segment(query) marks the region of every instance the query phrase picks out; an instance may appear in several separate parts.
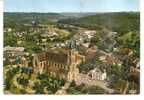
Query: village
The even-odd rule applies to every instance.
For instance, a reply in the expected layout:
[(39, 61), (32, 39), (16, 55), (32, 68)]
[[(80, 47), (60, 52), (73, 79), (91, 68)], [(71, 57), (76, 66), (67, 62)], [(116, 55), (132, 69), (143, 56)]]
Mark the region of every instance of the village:
[[(73, 80), (77, 87), (81, 85), (92, 86), (96, 86), (102, 89), (103, 93), (109, 93), (107, 94), (121, 93), (125, 94), (130, 93), (136, 94), (135, 93), (139, 92), (136, 85), (131, 87), (131, 89), (128, 81), (120, 80), (114, 85), (115, 78), (122, 77), (127, 73), (127, 77), (136, 77), (130, 81), (135, 82), (139, 76), (140, 62), (139, 58), (135, 57), (134, 51), (128, 48), (117, 48), (114, 39), (118, 32), (112, 32), (106, 29), (103, 29), (101, 34), (96, 30), (90, 30), (83, 28), (78, 27), (78, 29), (73, 34), (66, 30), (57, 28), (56, 26), (40, 26), (32, 22), (28, 31), (18, 32), (11, 28), (5, 28), (4, 32), (9, 36), (15, 37), (14, 44), (6, 43), (11, 45), (4, 45), (4, 68), (5, 79), (7, 78), (6, 74), (14, 68), (25, 68), (32, 71), (29, 73), (33, 74), (29, 77), (33, 78), (37, 76), (38, 74), (49, 73), (56, 77), (59, 76), (60, 78), (65, 80), (65, 82), (55, 90), (55, 94), (69, 94), (67, 90), (68, 90)], [(22, 74), (18, 73), (12, 78), (14, 82), (14, 87), (22, 89), (25, 82), (24, 80), (25, 78), (29, 80), (27, 82), (28, 86), (29, 84), (29, 89), (24, 92), (32, 94), (36, 93), (36, 90), (33, 90), (34, 82), (30, 79), (29, 79), (27, 75)], [(127, 64), (128, 66), (127, 72), (123, 72), (122, 66)], [(22, 81), (23, 85), (18, 82), (17, 79), (23, 76), (24, 79)], [(49, 94), (49, 89), (43, 88), (44, 93)], [(119, 85), (115, 85), (121, 82), (123, 82)], [(7, 83), (5, 83), (4, 86), (7, 87)], [(6, 90), (6, 94), (7, 93), (11, 92)], [(13, 93), (19, 93), (18, 91)], [(11, 85), (9, 88), (12, 89)], [(71, 25), (70, 27), (75, 27)], [(97, 44), (94, 43), (99, 43)]]

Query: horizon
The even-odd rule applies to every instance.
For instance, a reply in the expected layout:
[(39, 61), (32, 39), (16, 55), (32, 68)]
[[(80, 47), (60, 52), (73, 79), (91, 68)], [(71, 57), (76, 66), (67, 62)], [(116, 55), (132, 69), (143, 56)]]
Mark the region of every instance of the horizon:
[(130, 12), (135, 13), (140, 13), (140, 11), (126, 11), (112, 12), (5, 12), (4, 10), (4, 13), (57, 13), (55, 14), (64, 13), (82, 13), (80, 14), (87, 13), (132, 13)]
[(69, 12), (80, 13), (90, 12), (91, 13), (112, 12), (138, 12), (140, 11), (139, 4), (139, 0), (51, 0), (32, 0), (5, 0), (4, 5), (4, 12), (32, 12), (49, 13), (65, 13)]

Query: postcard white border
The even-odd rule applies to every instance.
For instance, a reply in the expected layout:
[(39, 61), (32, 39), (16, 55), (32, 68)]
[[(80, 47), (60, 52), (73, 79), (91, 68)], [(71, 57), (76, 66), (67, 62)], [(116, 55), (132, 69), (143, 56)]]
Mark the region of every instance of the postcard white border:
[(42, 100), (46, 99), (53, 100), (57, 99), (61, 100), (59, 99), (66, 100), (78, 100), (76, 99), (83, 100), (88, 100), (86, 99), (93, 100), (103, 100), (107, 99), (108, 100), (108, 99), (115, 100), (125, 100), (123, 99), (137, 100), (142, 99), (144, 95), (144, 66), (143, 68), (144, 64), (144, 0), (141, 0), (141, 4), (140, 2), (141, 8), (141, 37), (141, 66), (141, 90), (140, 95), (87, 95), (71, 96), (62, 96), (46, 95), (4, 95), (3, 92), (3, 86), (2, 88), (3, 84), (3, 59), (2, 61), (3, 57), (3, 1), (0, 1), (0, 99), (3, 100), (31, 100), (29, 99), (38, 100)]

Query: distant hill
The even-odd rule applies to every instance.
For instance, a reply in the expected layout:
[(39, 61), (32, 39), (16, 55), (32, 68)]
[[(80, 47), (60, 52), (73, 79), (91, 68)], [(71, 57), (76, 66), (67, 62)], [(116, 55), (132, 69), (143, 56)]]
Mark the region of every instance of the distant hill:
[(44, 23), (42, 24), (46, 23), (46, 24), (48, 23), (57, 21), (59, 19), (63, 19), (64, 17), (64, 16), (57, 13), (27, 13), (17, 12), (13, 13), (5, 12), (4, 15), (4, 25), (6, 26), (10, 26), (8, 25), (13, 26), (15, 26), (23, 24), (27, 23), (26, 24), (32, 23), (30, 22), (35, 21), (40, 23)]
[(138, 12), (125, 12), (107, 13), (25, 13), (19, 12), (11, 13), (5, 12), (4, 15), (4, 26), (7, 27), (15, 27), (20, 26), (24, 24), (31, 24), (32, 21), (35, 21), (42, 24), (47, 24), (54, 23), (58, 21), (58, 23), (67, 24), (69, 24), (82, 27), (96, 29), (105, 27), (113, 31), (120, 32), (118, 33), (123, 33), (131, 31), (139, 31), (140, 23), (140, 13)]
[(82, 13), (78, 12), (80, 13), (76, 12), (78, 13), (71, 12), (68, 12), (64, 13), (59, 13), (62, 15), (66, 17), (73, 18), (79, 18), (88, 16), (98, 14), (96, 13), (90, 12), (92, 13), (88, 12), (83, 12), (85, 13), (81, 12)]
[(94, 13), (35, 13), (31, 12), (27, 13), (23, 12), (4, 12), (4, 26), (7, 27), (11, 27), (16, 28), (24, 25), (25, 24), (31, 24), (32, 22), (33, 21), (34, 21), (41, 24), (47, 24), (56, 23), (58, 20), (70, 18), (78, 18), (87, 16), (92, 15), (94, 15)]
[(70, 24), (83, 27), (90, 28), (105, 27), (113, 31), (120, 32), (120, 33), (132, 31), (139, 31), (140, 23), (140, 13), (138, 12), (116, 12), (114, 13), (100, 13), (93, 15), (88, 16), (79, 18), (72, 18), (59, 20), (59, 23), (68, 24)]

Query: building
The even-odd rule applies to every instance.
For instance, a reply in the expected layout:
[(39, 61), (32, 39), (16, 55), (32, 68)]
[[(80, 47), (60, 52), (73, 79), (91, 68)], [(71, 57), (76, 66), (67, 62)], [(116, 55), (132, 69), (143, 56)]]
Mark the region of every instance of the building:
[(20, 58), (20, 66), (24, 67), (28, 67), (29, 65), (29, 63), (26, 57), (24, 57), (24, 56)]
[(91, 70), (89, 74), (90, 75), (92, 76), (90, 77), (94, 80), (96, 80), (103, 81), (107, 79), (107, 74), (105, 69), (103, 73), (99, 68), (94, 68), (96, 69)]
[(58, 50), (54, 51), (55, 50), (51, 51), (44, 52), (42, 53), (34, 54), (33, 58), (33, 62), (34, 72), (36, 73), (40, 73), (40, 74), (44, 72), (48, 72), (54, 75), (57, 75), (63, 78), (68, 80), (69, 81), (76, 80), (77, 77), (79, 73), (79, 71), (77, 67), (77, 65), (81, 63), (83, 61), (85, 61), (85, 57), (81, 55), (74, 49), (73, 48), (75, 47), (75, 43), (73, 40), (68, 46), (70, 47), (66, 49), (62, 49), (61, 47), (62, 51), (56, 51)]
[[(4, 47), (4, 63), (7, 64), (11, 64), (15, 65), (16, 64), (20, 64), (21, 62), (21, 57), (23, 57), (28, 53), (25, 52), (25, 48), (23, 47), (13, 47), (8, 46)], [(26, 60), (26, 59), (25, 58), (25, 60)]]

